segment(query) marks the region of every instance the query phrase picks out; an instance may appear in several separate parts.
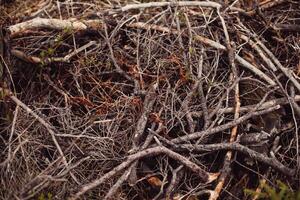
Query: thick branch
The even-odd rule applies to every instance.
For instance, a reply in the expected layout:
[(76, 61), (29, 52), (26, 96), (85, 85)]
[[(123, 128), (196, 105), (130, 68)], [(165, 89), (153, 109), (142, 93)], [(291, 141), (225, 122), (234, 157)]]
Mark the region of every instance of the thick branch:
[(78, 31), (85, 30), (92, 27), (97, 28), (95, 27), (102, 28), (103, 28), (103, 24), (101, 20), (90, 20), (80, 21), (76, 19), (60, 20), (62, 19), (52, 19), (40, 18), (38, 17), (33, 19), (7, 27), (11, 35), (19, 34), (21, 32), (28, 30), (44, 28), (46, 29), (63, 30), (67, 30)]

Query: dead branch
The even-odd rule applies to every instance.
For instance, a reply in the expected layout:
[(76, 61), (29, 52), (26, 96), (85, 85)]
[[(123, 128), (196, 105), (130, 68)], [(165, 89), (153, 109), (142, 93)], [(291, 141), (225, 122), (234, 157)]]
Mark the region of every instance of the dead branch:
[(258, 54), (271, 70), (275, 71), (273, 72), (277, 71), (277, 69), (271, 60), (269, 58), (268, 59), (264, 53), (256, 43), (244, 35), (241, 35), (241, 39), (245, 41), (246, 42), (248, 42), (251, 46)]
[[(181, 33), (176, 30), (167, 28), (162, 26), (152, 24), (148, 24), (141, 22), (136, 22), (128, 25), (126, 26), (133, 28), (138, 28), (148, 30), (156, 30), (164, 33), (168, 33), (176, 35), (181, 35)], [(226, 49), (225, 46), (222, 45), (217, 42), (214, 41), (210, 39), (199, 35), (195, 35), (194, 38), (196, 40), (202, 43), (215, 48), (217, 49), (224, 50)]]
[(197, 165), (189, 160), (183, 156), (167, 148), (162, 146), (157, 146), (159, 147), (155, 147), (144, 150), (132, 155), (128, 156), (128, 158), (124, 162), (113, 169), (109, 172), (104, 175), (100, 178), (95, 180), (90, 183), (85, 185), (74, 195), (70, 198), (68, 199), (73, 200), (77, 199), (88, 191), (98, 186), (107, 180), (126, 168), (133, 162), (136, 160), (146, 157), (148, 157), (161, 154), (165, 154), (170, 157), (180, 162), (187, 167), (192, 171), (199, 175), (200, 178), (205, 182), (209, 182), (215, 175), (216, 174), (211, 174), (205, 171)]
[[(230, 165), (233, 153), (232, 151), (228, 151), (225, 155), (225, 158), (222, 171), (219, 177), (218, 182), (214, 190), (211, 194), (209, 198), (209, 200), (217, 200), (222, 190), (224, 185), (227, 178), (230, 174), (231, 170), (230, 169)], [(233, 75), (231, 76), (233, 80), (237, 78), (239, 73), (237, 68), (235, 64), (235, 49), (233, 49), (229, 36), (229, 35), (226, 24), (224, 19), (220, 13), (218, 13), (221, 20), (226, 41), (227, 46), (229, 63), (230, 63)], [(239, 118), (240, 108), (241, 105), (240, 100), (239, 83), (237, 83), (235, 87), (235, 93), (234, 95), (235, 105), (234, 120), (237, 120)], [(238, 125), (237, 125), (232, 128), (230, 137), (229, 142), (232, 143), (236, 141), (237, 135)]]
[[(23, 199), (37, 198), (47, 189), (60, 199), (72, 194), (71, 199), (93, 197), (108, 199), (129, 199), (192, 198), (210, 194), (211, 200), (230, 193), (241, 200), (245, 197), (239, 188), (252, 188), (268, 167), (270, 184), (284, 176), (298, 175), (299, 170), (294, 170), (299, 160), (299, 150), (298, 122), (295, 114), (299, 113), (299, 82), (300, 66), (298, 58), (299, 50), (297, 27), (289, 26), (297, 23), (297, 1), (289, 2), (265, 0), (256, 3), (252, 1), (226, 1), (224, 5), (209, 1), (146, 1), (126, 0), (83, 2), (79, 1), (73, 2), (28, 2), (17, 7), (13, 3), (0, 8), (0, 26), (8, 28), (0, 32), (0, 65), (5, 64), (0, 71), (0, 87), (5, 89), (0, 89), (0, 162), (4, 168), (0, 170), (2, 195), (6, 199), (18, 198)], [(290, 188), (297, 189), (297, 180), (285, 179)], [(237, 155), (235, 168), (237, 173), (230, 172), (233, 155)], [(206, 169), (218, 169), (219, 173), (207, 173)], [(72, 164), (84, 157), (84, 164)], [(17, 114), (12, 111), (17, 107), (22, 107)], [(42, 112), (35, 111), (31, 108), (38, 108)], [(258, 174), (249, 180), (252, 173)], [(218, 182), (207, 183), (218, 178)], [(241, 136), (236, 140), (239, 131)], [(271, 147), (272, 143), (278, 147)]]
[[(176, 35), (180, 35), (181, 34), (177, 31), (175, 30), (170, 30), (169, 28), (157, 25), (151, 24), (147, 24), (140, 22), (135, 22), (137, 23), (132, 23), (126, 26), (128, 26), (128, 27), (145, 29), (148, 30), (156, 30), (165, 33), (171, 33)], [(238, 55), (236, 55), (235, 58), (241, 65), (251, 71), (256, 75), (260, 77), (270, 84), (273, 85), (277, 84), (270, 78), (260, 70), (252, 65), (244, 59)], [(194, 38), (196, 40), (209, 46), (216, 48), (216, 49), (225, 50), (226, 48), (225, 46), (219, 43), (212, 40), (199, 35), (195, 35)]]
[(182, 7), (193, 6), (206, 7), (210, 7), (218, 9), (222, 8), (221, 7), (221, 5), (215, 2), (207, 1), (181, 1), (177, 2), (152, 2), (137, 4), (130, 4), (125, 6), (118, 9), (112, 10), (107, 13), (112, 14), (114, 14), (120, 12), (126, 12), (131, 10), (142, 9), (152, 8), (165, 7), (167, 6), (172, 7)]
[(54, 62), (70, 62), (71, 58), (83, 51), (92, 46), (96, 44), (96, 42), (94, 41), (90, 41), (90, 42), (80, 47), (69, 54), (63, 57), (55, 57), (43, 58), (45, 59), (35, 56), (31, 56), (27, 55), (23, 52), (15, 49), (11, 50), (11, 54), (24, 61), (36, 64), (48, 64)]
[[(275, 64), (276, 67), (280, 69), (283, 73), (295, 86), (300, 93), (300, 84), (294, 76), (293, 72), (289, 69), (283, 66), (273, 53), (259, 40), (257, 34), (253, 33), (244, 25), (239, 20), (239, 23), (247, 32), (249, 34), (254, 38), (256, 42), (265, 52), (271, 59)], [(250, 39), (246, 40), (249, 41), (249, 40)], [(245, 37), (244, 39), (246, 39)]]
[(292, 178), (295, 174), (295, 170), (289, 168), (285, 166), (276, 159), (265, 156), (262, 154), (250, 149), (249, 148), (238, 143), (222, 143), (218, 144), (198, 145), (188, 144), (184, 144), (178, 145), (182, 148), (186, 148), (190, 151), (208, 152), (213, 151), (224, 150), (228, 150), (237, 151), (241, 153), (245, 154), (251, 158), (270, 166), (275, 169), (286, 175)]
[[(280, 98), (264, 102), (258, 109), (258, 110), (262, 110), (278, 105), (284, 105), (289, 104), (289, 101), (284, 97), (282, 98)], [(221, 108), (217, 111), (220, 113), (225, 113), (223, 114), (230, 113), (234, 113), (234, 109), (235, 110), (232, 106), (231, 108)], [(256, 105), (250, 105), (248, 106), (242, 106), (239, 111), (240, 112), (248, 112), (253, 109)], [(202, 112), (191, 112), (192, 116), (199, 117), (203, 116), (202, 115)], [(300, 95), (296, 95), (293, 99), (293, 101), (298, 102), (300, 101)]]
[(273, 80), (260, 70), (254, 66), (238, 55), (236, 55), (236, 59), (238, 63), (239, 62), (241, 66), (242, 66), (253, 72), (253, 73), (259, 77), (264, 80), (271, 85), (276, 85), (276, 84)]
[(280, 107), (281, 106), (277, 105), (261, 111), (250, 112), (239, 118), (226, 124), (218, 126), (217, 127), (202, 131), (193, 133), (185, 136), (177, 137), (179, 138), (172, 139), (172, 142), (176, 143), (180, 143), (196, 139), (200, 138), (204, 138), (216, 133), (220, 132), (233, 127), (253, 117), (268, 113), (269, 113), (275, 110), (278, 110)]
[[(56, 134), (51, 125), (48, 123), (31, 109), (21, 101), (15, 96), (11, 94), (11, 92), (6, 90), (2, 88), (0, 88), (0, 91), (5, 93), (9, 95), (9, 98), (19, 106), (25, 110), (26, 112), (30, 114), (38, 120), (46, 129), (50, 134), (55, 145), (60, 155), (65, 166), (68, 168), (68, 163), (66, 158), (56, 138)], [(71, 173), (70, 173), (72, 177), (75, 181), (77, 181), (76, 177)]]
[(59, 19), (49, 19), (37, 17), (33, 19), (13, 25), (8, 27), (8, 30), (11, 35), (11, 37), (27, 30), (42, 29), (42, 28), (56, 30), (62, 31), (60, 30), (79, 31), (86, 30), (90, 28), (97, 28), (102, 29), (103, 27), (103, 22), (100, 20), (87, 20), (83, 22), (80, 21), (76, 19), (63, 20)]

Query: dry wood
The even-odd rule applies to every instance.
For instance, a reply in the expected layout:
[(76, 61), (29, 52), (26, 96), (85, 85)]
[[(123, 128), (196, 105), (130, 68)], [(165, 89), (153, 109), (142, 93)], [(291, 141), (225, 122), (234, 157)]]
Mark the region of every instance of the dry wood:
[(256, 75), (264, 80), (271, 85), (276, 85), (276, 84), (273, 80), (260, 70), (254, 66), (238, 55), (236, 55), (236, 58), (237, 62), (238, 62), (244, 67), (251, 71)]
[[(252, 65), (244, 59), (238, 55), (236, 55), (235, 58), (241, 65), (249, 70), (250, 70), (256, 75), (260, 77), (267, 82), (272, 85), (273, 85), (277, 84), (270, 78), (260, 70)], [(178, 31), (174, 30), (170, 30), (169, 28), (157, 25), (151, 24), (147, 24), (140, 22), (135, 22), (137, 23), (132, 23), (126, 26), (128, 26), (128, 27), (145, 29), (148, 30), (156, 30), (165, 33), (170, 33), (178, 35), (180, 35), (180, 33)], [(216, 49), (225, 50), (226, 48), (225, 46), (219, 43), (212, 40), (199, 35), (195, 35), (194, 38), (196, 40), (209, 46), (216, 48)]]
[(211, 174), (205, 171), (197, 165), (189, 160), (183, 156), (165, 147), (161, 146), (157, 147), (155, 147), (144, 150), (132, 155), (128, 156), (127, 160), (113, 169), (109, 172), (104, 175), (100, 178), (95, 180), (90, 183), (83, 186), (75, 195), (68, 199), (73, 200), (77, 199), (88, 191), (98, 186), (116, 174), (128, 167), (131, 163), (135, 161), (135, 160), (160, 154), (165, 154), (170, 157), (180, 162), (194, 172), (205, 182), (209, 182), (216, 176), (215, 174)]
[[(289, 104), (289, 99), (288, 101), (286, 97), (282, 97), (284, 98), (280, 98), (264, 102), (258, 110), (262, 110), (278, 105), (284, 105)], [(225, 113), (223, 114), (230, 113), (234, 113), (235, 109), (235, 108), (231, 107), (233, 108), (221, 108), (217, 111), (220, 113)], [(256, 105), (251, 105), (247, 106), (242, 106), (239, 111), (242, 113), (243, 112), (248, 112), (252, 110)], [(192, 116), (196, 117), (200, 117), (202, 116), (202, 112), (191, 112)], [(298, 102), (300, 101), (300, 95), (296, 95), (293, 99), (293, 101)]]
[(277, 69), (271, 60), (269, 58), (268, 59), (264, 53), (256, 43), (244, 35), (241, 35), (241, 39), (245, 41), (245, 42), (249, 42), (249, 43), (253, 49), (257, 52), (262, 59), (267, 65), (268, 67), (274, 71), (277, 71)]
[[(68, 163), (66, 158), (62, 150), (60, 145), (57, 140), (55, 135), (56, 135), (55, 131), (54, 131), (52, 126), (37, 114), (25, 104), (21, 101), (9, 91), (5, 89), (1, 88), (0, 87), (0, 91), (5, 93), (9, 95), (9, 98), (19, 106), (25, 110), (26, 112), (30, 114), (38, 120), (46, 129), (50, 134), (53, 141), (59, 153), (66, 168), (68, 168)], [(70, 172), (71, 175), (73, 179), (77, 182), (78, 182), (75, 176)]]
[(266, 47), (264, 43), (260, 41), (257, 34), (251, 32), (242, 22), (238, 21), (239, 23), (239, 25), (241, 25), (245, 31), (253, 37), (256, 42), (270, 58), (274, 63), (276, 67), (280, 69), (283, 73), (295, 86), (300, 93), (300, 85), (299, 81), (295, 78), (295, 76), (291, 70), (283, 66), (273, 53)]
[[(81, 22), (82, 21), (70, 20), (48, 19), (38, 18), (29, 21), (14, 25), (8, 28), (12, 34), (16, 34), (23, 31), (30, 29), (43, 28), (48, 28), (58, 30), (68, 29), (76, 31), (77, 30), (87, 30), (90, 24), (90, 26), (96, 23), (98, 27), (103, 27), (103, 22), (99, 20), (92, 20)], [(261, 71), (239, 56), (237, 54), (236, 56), (237, 61), (244, 67), (245, 67), (272, 85), (275, 85), (275, 82)], [(131, 23), (131, 24), (127, 25), (128, 27), (139, 28), (150, 30), (157, 30), (162, 32), (175, 34), (180, 35), (179, 31), (171, 30), (168, 28), (156, 25), (149, 25), (141, 22)], [(212, 40), (199, 35), (195, 35), (194, 39), (205, 44), (221, 50), (226, 50), (225, 46), (222, 45)], [(43, 62), (40, 58), (32, 56), (31, 57), (27, 56), (23, 53), (17, 50), (13, 50), (13, 54), (22, 59), (36, 63)], [(67, 58), (48, 58), (52, 61), (60, 62), (69, 60), (67, 55)], [(287, 69), (286, 71), (283, 67), (280, 69), (283, 69), (285, 74), (289, 74)], [(293, 80), (297, 82), (292, 76)], [(276, 64), (278, 65), (279, 60)], [(75, 23), (75, 25), (71, 24)]]
[(222, 6), (218, 3), (210, 1), (181, 1), (175, 2), (175, 1), (173, 2), (152, 2), (136, 4), (130, 4), (125, 6), (118, 9), (113, 10), (109, 11), (109, 14), (114, 14), (120, 12), (124, 12), (132, 10), (141, 9), (154, 8), (170, 6), (170, 7), (174, 7), (193, 6), (206, 7), (210, 7), (218, 9), (222, 8), (220, 7)]
[(182, 148), (185, 148), (190, 150), (202, 152), (207, 152), (222, 150), (228, 150), (237, 151), (246, 155), (253, 159), (258, 160), (258, 161), (270, 166), (273, 168), (290, 177), (293, 177), (295, 174), (295, 169), (292, 169), (285, 166), (277, 160), (278, 159), (268, 157), (249, 148), (238, 143), (223, 143), (219, 144), (215, 144), (197, 145), (184, 144), (178, 145)]
[[(297, 116), (300, 112), (299, 80), (300, 66), (298, 61), (299, 39), (297, 21), (297, 1), (268, 0), (258, 1), (226, 1), (222, 4), (215, 1), (152, 1), (121, 0), (84, 2), (80, 1), (52, 2), (30, 2), (0, 6), (0, 26), (7, 28), (0, 32), (0, 64), (4, 65), (0, 70), (0, 96), (0, 117), (1, 143), (0, 157), (1, 195), (6, 199), (25, 199), (40, 198), (47, 189), (59, 200), (74, 194), (71, 198), (130, 199), (189, 199), (210, 195), (210, 199), (227, 198), (229, 193), (232, 197), (244, 199), (245, 195), (239, 188), (257, 188), (260, 177), (269, 170), (268, 182), (273, 184), (278, 177), (289, 176), (299, 176), (299, 170), (295, 169), (299, 162), (299, 142)], [(284, 181), (291, 188), (297, 190), (298, 182), (291, 178)], [(235, 166), (236, 172), (231, 173), (231, 166)], [(235, 165), (230, 165), (236, 154)], [(40, 112), (31, 108), (39, 108)]]
[[(127, 25), (128, 27), (144, 29), (149, 30), (156, 30), (164, 33), (168, 33), (177, 35), (181, 35), (181, 33), (176, 30), (165, 27), (159, 25), (143, 23), (144, 22), (137, 22)], [(207, 45), (213, 47), (217, 49), (223, 50), (227, 49), (222, 45), (210, 39), (199, 35), (195, 35), (194, 38), (195, 40)]]
[(172, 142), (177, 143), (188, 142), (186, 141), (194, 140), (200, 138), (204, 138), (214, 134), (225, 130), (233, 127), (253, 117), (269, 113), (275, 110), (277, 110), (281, 107), (278, 105), (277, 106), (273, 106), (264, 110), (251, 112), (251, 111), (247, 114), (244, 115), (233, 121), (229, 122), (226, 124), (218, 126), (214, 128), (208, 129), (203, 131), (197, 132), (184, 136), (179, 137), (171, 140)]
[[(224, 186), (225, 182), (231, 171), (230, 166), (231, 160), (233, 155), (233, 151), (228, 151), (225, 155), (225, 159), (224, 161), (223, 168), (219, 177), (218, 182), (214, 190), (211, 194), (209, 198), (209, 200), (217, 200)], [(238, 76), (238, 70), (235, 64), (235, 49), (232, 47), (229, 35), (225, 21), (221, 14), (219, 12), (219, 16), (221, 20), (225, 37), (226, 39), (228, 54), (229, 63), (230, 63), (232, 71), (232, 75), (231, 77), (234, 81)], [(237, 83), (235, 87), (235, 92), (234, 97), (235, 103), (234, 120), (236, 120), (239, 118), (240, 108), (241, 105), (240, 100), (239, 83)], [(232, 143), (236, 141), (237, 135), (238, 125), (237, 125), (232, 128), (230, 137), (229, 142)]]
[(60, 30), (79, 31), (86, 30), (89, 28), (103, 28), (103, 22), (100, 20), (86, 20), (82, 22), (82, 21), (75, 19), (64, 20), (60, 19), (49, 19), (37, 17), (33, 19), (13, 25), (8, 27), (8, 30), (11, 35), (17, 35), (27, 30), (41, 29), (43, 28), (45, 29)]
[(94, 41), (90, 41), (90, 42), (80, 47), (69, 54), (63, 57), (56, 57), (42, 58), (35, 56), (31, 56), (27, 55), (23, 52), (15, 49), (11, 50), (12, 55), (16, 56), (18, 58), (27, 62), (33, 63), (36, 64), (48, 64), (54, 62), (70, 62), (71, 58), (83, 51), (92, 46), (96, 44), (96, 42)]

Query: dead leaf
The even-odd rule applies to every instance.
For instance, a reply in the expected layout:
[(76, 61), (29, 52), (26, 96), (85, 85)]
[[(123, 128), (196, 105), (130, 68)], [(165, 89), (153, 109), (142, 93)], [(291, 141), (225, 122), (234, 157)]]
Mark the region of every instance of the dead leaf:
[(158, 113), (157, 113), (150, 113), (149, 118), (151, 122), (160, 123), (164, 122), (160, 119), (160, 117)]
[(154, 176), (150, 177), (147, 179), (147, 180), (150, 185), (156, 187), (161, 187), (162, 183), (162, 182), (158, 177)]

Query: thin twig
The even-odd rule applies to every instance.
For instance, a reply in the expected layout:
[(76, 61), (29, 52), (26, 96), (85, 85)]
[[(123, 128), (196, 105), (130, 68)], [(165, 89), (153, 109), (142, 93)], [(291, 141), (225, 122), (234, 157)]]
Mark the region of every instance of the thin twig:
[[(31, 109), (16, 97), (17, 96), (10, 95), (9, 98), (13, 101), (19, 106), (25, 110), (26, 112), (30, 114), (38, 120), (46, 129), (50, 134), (53, 141), (61, 157), (63, 162), (66, 167), (67, 169), (68, 167), (68, 163), (66, 158), (56, 138), (56, 134), (53, 130), (51, 125), (48, 123), (42, 118), (38, 115)], [(77, 182), (77, 180), (75, 176), (71, 173), (70, 173), (73, 179)], [(5, 93), (11, 94), (9, 91)], [(0, 90), (3, 90), (3, 88), (0, 88)]]

